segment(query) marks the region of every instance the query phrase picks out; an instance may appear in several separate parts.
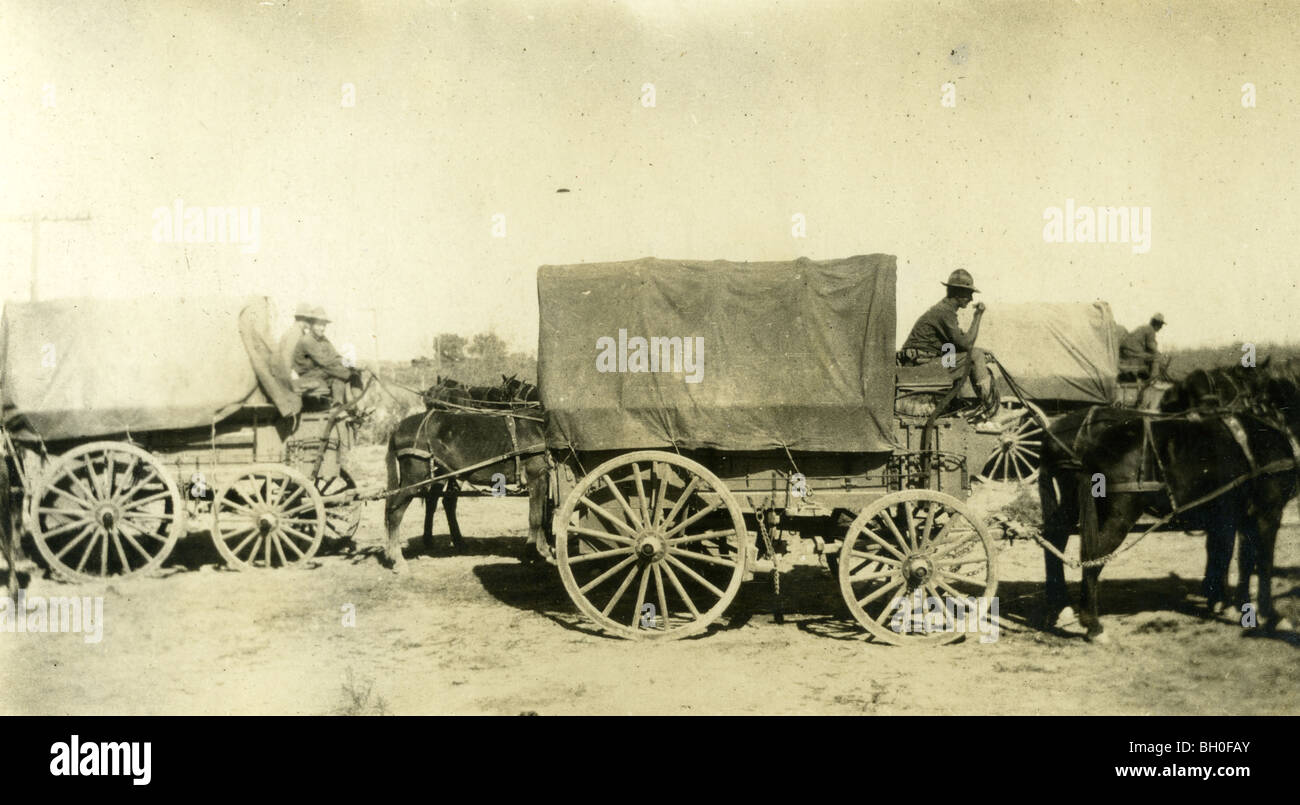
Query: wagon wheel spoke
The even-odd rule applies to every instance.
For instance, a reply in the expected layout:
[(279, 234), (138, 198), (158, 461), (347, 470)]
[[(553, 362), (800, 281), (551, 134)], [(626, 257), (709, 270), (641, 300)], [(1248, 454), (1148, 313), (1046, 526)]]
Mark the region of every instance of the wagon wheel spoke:
[(670, 556), (683, 559), (688, 558), (702, 561), (730, 569), (735, 566), (735, 562), (695, 551), (685, 550), (674, 551)]
[(86, 522), (83, 526), (80, 532), (61, 549), (55, 556), (60, 559), (74, 547), (87, 537), (91, 535), (97, 526), (94, 522)]
[(286, 534), (279, 542), (291, 549), (301, 559), (306, 555), (297, 546)]
[(97, 544), (102, 533), (101, 527), (96, 524), (92, 529), (91, 538), (82, 553), (75, 570), (79, 573), (84, 569), (87, 561), (93, 552)]
[(571, 557), (569, 561), (572, 563), (579, 563), (602, 559), (615, 556), (632, 554), (632, 547), (624, 547), (585, 554), (581, 554)]
[(887, 584), (880, 585), (876, 590), (865, 597), (857, 600), (857, 603), (863, 608), (882, 597), (885, 594), (899, 587), (905, 583), (905, 580), (900, 577), (896, 577)]
[(849, 577), (851, 581), (857, 582), (861, 582), (898, 577), (898, 570), (890, 567), (889, 569), (881, 570), (868, 573), (852, 572)]
[(595, 529), (592, 529), (581, 526), (570, 526), (567, 530), (571, 533), (592, 537), (597, 539), (604, 540), (618, 544), (622, 544), (630, 546), (635, 544), (635, 540)]
[(604, 518), (618, 529), (630, 537), (635, 535), (636, 531), (625, 522), (616, 517), (603, 507), (584, 495), (581, 500), (588, 508), (592, 512), (598, 514)]
[(123, 570), (130, 570), (130, 564), (122, 544), (120, 529), (114, 528), (111, 532), (112, 541), (117, 557), (121, 563)]
[[(230, 551), (237, 556), (243, 548), (260, 535), (254, 526), (247, 529), (247, 536), (237, 545)], [(230, 539), (234, 536), (223, 536), (223, 539)]]
[(151, 503), (166, 499), (171, 496), (169, 491), (164, 491), (145, 498), (139, 498), (133, 500), (122, 507), (124, 511), (133, 511)]
[(94, 524), (95, 521), (85, 516), (74, 521), (69, 522), (48, 530), (44, 532), (47, 539), (51, 537), (60, 535), (79, 526), (87, 524)]
[(655, 462), (652, 466), (653, 472), (657, 474), (659, 478), (659, 483), (654, 502), (654, 507), (653, 526), (659, 526), (663, 521), (663, 516), (665, 515), (664, 502), (667, 491), (669, 477), (668, 473), (664, 471), (664, 465)]
[(668, 554), (666, 558), (668, 563), (675, 566), (692, 579), (718, 597), (722, 597), (726, 594), (683, 562), (674, 554)]
[(631, 466), (635, 482), (635, 486), (637, 495), (638, 509), (640, 517), (639, 526), (643, 527), (651, 522), (649, 518), (649, 510), (643, 480), (641, 473), (640, 466), (634, 462)]
[[(284, 541), (278, 532), (272, 532), (270, 541), (274, 541), (275, 552), (279, 559), (282, 566), (287, 565), (288, 561), (285, 556), (281, 543)], [(270, 562), (270, 558), (268, 554), (268, 565)]]
[(613, 595), (606, 604), (601, 614), (608, 616), (617, 604), (622, 598), (641, 568), (634, 563)]
[[(901, 507), (904, 512), (907, 544), (913, 551), (917, 550), (919, 547), (913, 515), (912, 507), (906, 503), (902, 503)], [(892, 524), (893, 518), (888, 516), (886, 519)], [(899, 535), (895, 526), (894, 532), (896, 537)]]
[(676, 501), (669, 512), (663, 519), (660, 524), (674, 521), (683, 506), (686, 502), (695, 492), (700, 482), (699, 477), (695, 477), (690, 480), (688, 484)]
[(651, 565), (655, 582), (656, 594), (659, 610), (654, 620), (654, 628), (664, 631), (671, 629), (671, 614), (668, 607), (665, 584), (661, 567), (657, 563)]
[(288, 526), (282, 526), (280, 531), (311, 543), (315, 539), (314, 537), (296, 529)]
[[(937, 587), (931, 582), (927, 582), (925, 586), (926, 593), (931, 596), (933, 601), (939, 604), (939, 610), (943, 617), (943, 626), (945, 630), (956, 632), (956, 625), (953, 614)], [(963, 598), (958, 594), (957, 598)]]
[(152, 557), (141, 545), (141, 544), (124, 529), (121, 532), (121, 537), (127, 541), (145, 560), (147, 563)]
[(605, 571), (579, 589), (582, 593), (586, 593), (605, 582), (623, 568), (636, 561), (635, 555), (630, 555)]
[[(76, 506), (78, 511), (84, 512), (90, 509), (88, 501), (84, 498), (76, 496), (64, 490), (57, 487), (51, 486), (48, 491), (53, 494), (68, 499)], [(57, 508), (46, 509), (51, 512), (62, 511)]]
[(638, 519), (627, 500), (619, 490), (615, 482), (607, 475), (603, 476), (607, 488), (615, 498), (626, 515), (628, 521), (633, 527), (638, 529), (642, 527), (642, 521)]
[(877, 534), (872, 529), (864, 527), (863, 534), (892, 554), (897, 559), (901, 561), (906, 559), (906, 556), (895, 547), (889, 543)]
[(648, 584), (651, 574), (650, 566), (639, 568), (640, 576), (639, 585), (636, 602), (633, 608), (629, 626), (635, 628), (640, 625), (642, 618), (642, 613), (645, 601)]
[(664, 536), (669, 539), (718, 509), (723, 505), (721, 500), (716, 500), (677, 525), (665, 532)]
[(687, 607), (693, 617), (699, 619), (700, 613), (692, 600), (685, 590), (677, 576), (670, 566), (666, 565), (658, 565), (668, 577), (678, 595)]

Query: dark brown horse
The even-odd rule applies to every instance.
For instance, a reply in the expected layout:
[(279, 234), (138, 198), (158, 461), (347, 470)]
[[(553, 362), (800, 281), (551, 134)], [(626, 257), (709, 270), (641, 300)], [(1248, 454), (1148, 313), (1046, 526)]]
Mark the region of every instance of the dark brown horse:
[[(1295, 383), (1264, 371), (1239, 376), (1233, 371), (1234, 378), (1243, 381), (1232, 418), (1220, 411), (1188, 412), (1174, 416), (1105, 408), (1071, 413), (1053, 423), (1044, 445), (1044, 461), (1039, 480), (1045, 539), (1062, 552), (1077, 523), (1081, 536), (1080, 557), (1085, 562), (1108, 555), (1120, 547), (1142, 512), (1166, 514), (1172, 510), (1171, 500), (1180, 505), (1199, 500), (1252, 473), (1253, 469), (1293, 460), (1287, 429), (1300, 425), (1300, 394)], [(1296, 491), (1295, 474), (1289, 471), (1258, 475), (1179, 516), (1180, 527), (1207, 531), (1207, 573), (1203, 589), (1211, 606), (1227, 599), (1223, 545), (1229, 558), (1235, 534), (1241, 532), (1260, 577), (1259, 615), (1269, 629), (1277, 625), (1270, 589), (1274, 543), (1283, 508)], [(1100, 565), (1083, 570), (1080, 619), (1092, 640), (1104, 636), (1099, 617), (1098, 585)], [(1068, 604), (1062, 561), (1045, 550), (1047, 619), (1050, 624)], [(1107, 487), (1104, 496), (1093, 497), (1099, 475)], [(1173, 401), (1189, 391), (1185, 386), (1171, 391)]]
[[(498, 404), (535, 402), (539, 400), (536, 386), (518, 378), (517, 375), (506, 376), (502, 374), (502, 384), (495, 386), (467, 386), (451, 378), (438, 375), (434, 385), (421, 394), (427, 410), (436, 407), (448, 408), (459, 407), (475, 408), (477, 403), (490, 403), (495, 408), (504, 407)], [(451, 404), (440, 406), (440, 402)]]
[(386, 500), (387, 558), (399, 572), (405, 569), (399, 531), (404, 512), (415, 497), (423, 497), (426, 505), (423, 539), (426, 547), (432, 547), (432, 523), (439, 496), (444, 499), (453, 547), (460, 548), (463, 540), (456, 517), (457, 485), (453, 479), (406, 490), (435, 476), (475, 466), (507, 454), (521, 452), (520, 456), (489, 463), (460, 477), (475, 483), (490, 483), (494, 474), (501, 473), (509, 483), (526, 483), (530, 497), (529, 541), (524, 550), (525, 561), (548, 554), (546, 534), (549, 494), (543, 423), (539, 413), (511, 414), (432, 410), (403, 419), (390, 437), (387, 454), (388, 491), (404, 490)]

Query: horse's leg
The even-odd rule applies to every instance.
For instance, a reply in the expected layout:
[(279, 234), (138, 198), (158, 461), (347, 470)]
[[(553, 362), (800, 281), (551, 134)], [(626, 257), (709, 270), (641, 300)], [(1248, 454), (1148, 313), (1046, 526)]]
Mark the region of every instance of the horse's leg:
[(1207, 608), (1214, 613), (1222, 612), (1228, 600), (1228, 577), (1237, 530), (1236, 518), (1232, 517), (1226, 506), (1219, 505), (1212, 509), (1206, 531), (1206, 569), (1201, 591), (1205, 594)]
[(1274, 506), (1261, 506), (1254, 517), (1249, 519), (1246, 529), (1255, 545), (1255, 554), (1258, 576), (1259, 617), (1268, 631), (1273, 632), (1279, 625), (1289, 630), (1293, 626), (1284, 619), (1280, 619), (1273, 605), (1271, 586), (1276, 536), (1280, 527), (1282, 509), (1287, 501), (1285, 500)]
[(1235, 603), (1238, 610), (1242, 611), (1252, 601), (1250, 587), (1252, 577), (1256, 576), (1258, 570), (1257, 551), (1258, 538), (1253, 533), (1251, 525), (1247, 524), (1243, 526), (1243, 537), (1238, 542), (1238, 581), (1235, 598)]
[(423, 544), (426, 550), (432, 550), (434, 546), (432, 526), (434, 522), (438, 501), (443, 492), (441, 483), (428, 486), (423, 495), (424, 509)]
[(454, 549), (463, 549), (463, 541), (456, 514), (459, 491), (459, 484), (456, 479), (452, 479), (447, 482), (443, 498), (445, 511), (450, 530), (451, 542)]
[[(386, 557), (395, 572), (404, 572), (407, 568), (402, 552), (402, 545), (400, 537), (400, 526), (405, 512), (414, 495), (408, 489), (385, 499), (385, 524), (387, 532)], [(402, 471), (410, 469), (410, 465), (403, 465), (396, 456), (390, 444), (390, 449), (386, 457), (388, 473), (388, 491), (395, 490), (410, 482), (408, 473)]]
[[(1078, 514), (1077, 499), (1067, 494), (1063, 500), (1057, 493), (1058, 488), (1070, 489), (1075, 482), (1064, 475), (1058, 477), (1045, 467), (1040, 474), (1038, 482), (1043, 526), (1043, 537), (1052, 547), (1063, 554)], [(1060, 558), (1044, 548), (1043, 552), (1045, 567), (1045, 595), (1044, 626), (1049, 628), (1058, 624), (1063, 613), (1070, 605), (1065, 576), (1064, 563)]]
[[(1121, 493), (1100, 502), (1092, 498), (1089, 485), (1084, 482), (1079, 484), (1080, 504), (1081, 561), (1086, 562), (1109, 555), (1119, 547), (1127, 536), (1130, 528), (1141, 513), (1141, 496)], [(1109, 643), (1099, 617), (1099, 579), (1103, 565), (1086, 566), (1082, 572), (1080, 622), (1086, 627), (1086, 639), (1096, 642)]]

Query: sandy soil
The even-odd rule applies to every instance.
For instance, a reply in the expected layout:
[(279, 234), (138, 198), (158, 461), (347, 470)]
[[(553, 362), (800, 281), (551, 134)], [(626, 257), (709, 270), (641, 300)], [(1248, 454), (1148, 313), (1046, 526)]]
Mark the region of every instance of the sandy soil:
[[(808, 555), (786, 581), (786, 623), (773, 623), (769, 587), (763, 576), (746, 585), (717, 629), (697, 638), (653, 645), (606, 638), (588, 628), (567, 598), (552, 567), (525, 567), (516, 559), (526, 527), (526, 499), (466, 498), (459, 507), (468, 550), (451, 553), (441, 512), (435, 525), (438, 549), (428, 554), (419, 546), (420, 509), (413, 505), (405, 523), (411, 572), (402, 578), (381, 567), (374, 552), (382, 534), (382, 507), (372, 503), (365, 511), (356, 553), (323, 556), (303, 570), (256, 573), (227, 571), (203, 534), (182, 541), (162, 575), (110, 584), (67, 584), (35, 578), (30, 595), (105, 596), (103, 641), (88, 645), (79, 634), (0, 634), (0, 713), (13, 714), (633, 713), (1130, 714), (1263, 714), (1300, 712), (1300, 641), (1293, 632), (1266, 639), (1230, 621), (1205, 617), (1196, 598), (1205, 555), (1200, 537), (1157, 532), (1103, 574), (1105, 620), (1113, 645), (1089, 645), (1077, 634), (1046, 633), (1030, 626), (1042, 589), (1042, 552), (1031, 542), (1002, 543), (999, 567), (1002, 631), (996, 643), (965, 642), (940, 648), (900, 648), (870, 643), (849, 618), (824, 567)], [(1284, 613), (1300, 624), (1300, 528), (1290, 522), (1279, 539), (1275, 590)], [(343, 625), (345, 604), (355, 606), (355, 626)]]

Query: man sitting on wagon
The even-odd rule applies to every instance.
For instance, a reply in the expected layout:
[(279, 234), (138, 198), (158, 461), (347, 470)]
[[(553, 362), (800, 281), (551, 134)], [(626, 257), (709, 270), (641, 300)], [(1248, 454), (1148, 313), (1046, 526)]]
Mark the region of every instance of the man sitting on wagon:
[(900, 364), (914, 366), (928, 364), (937, 360), (949, 368), (955, 384), (969, 379), (983, 403), (983, 420), (976, 429), (982, 432), (995, 432), (999, 429), (994, 419), (1000, 402), (993, 375), (988, 367), (984, 351), (975, 346), (985, 308), (983, 302), (977, 303), (970, 331), (963, 331), (958, 324), (957, 311), (970, 305), (976, 290), (971, 274), (963, 269), (955, 269), (944, 284), (947, 289), (945, 298), (936, 303), (918, 318), (898, 355)]
[(1121, 340), (1119, 348), (1119, 366), (1120, 380), (1148, 380), (1154, 375), (1164, 375), (1167, 369), (1168, 359), (1163, 359), (1159, 351), (1156, 334), (1164, 326), (1165, 320), (1162, 313), (1153, 314), (1148, 324), (1136, 328)]
[[(278, 352), (280, 356), (289, 355), (289, 367), (297, 379), (293, 387), (302, 394), (305, 408), (320, 410), (336, 405), (347, 407), (348, 402), (347, 387), (360, 389), (361, 375), (359, 370), (346, 364), (342, 356), (325, 336), (325, 330), (330, 321), (322, 308), (300, 305), (295, 315), (296, 339), (292, 328), (282, 339)], [(338, 459), (341, 475), (350, 487), (355, 486), (352, 474), (347, 468), (347, 460), (351, 439), (351, 433), (345, 417), (344, 426), (338, 429), (339, 437)]]

